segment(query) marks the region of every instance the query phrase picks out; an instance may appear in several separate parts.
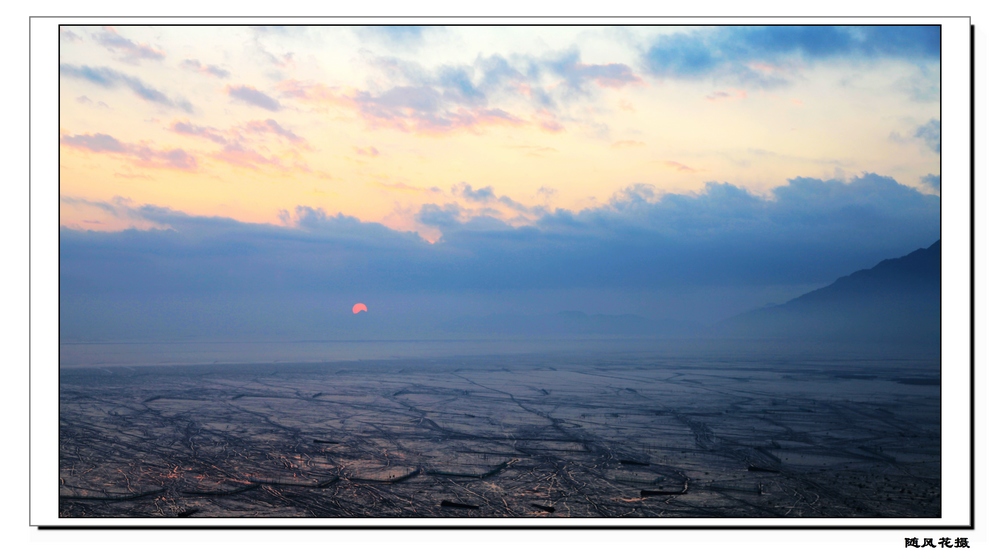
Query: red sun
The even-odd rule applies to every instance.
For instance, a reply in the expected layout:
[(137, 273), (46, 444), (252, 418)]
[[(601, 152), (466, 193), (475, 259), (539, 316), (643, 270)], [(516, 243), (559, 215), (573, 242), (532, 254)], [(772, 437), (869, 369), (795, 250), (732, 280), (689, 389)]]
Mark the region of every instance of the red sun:
[(353, 307), (353, 314), (357, 314), (361, 312), (367, 312), (368, 310), (367, 306), (365, 304), (361, 303), (356, 303)]

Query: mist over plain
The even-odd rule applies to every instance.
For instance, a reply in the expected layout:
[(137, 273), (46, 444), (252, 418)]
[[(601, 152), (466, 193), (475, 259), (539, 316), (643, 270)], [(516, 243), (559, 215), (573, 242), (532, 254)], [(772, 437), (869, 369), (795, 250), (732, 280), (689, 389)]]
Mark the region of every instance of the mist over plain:
[[(738, 314), (787, 301), (888, 258), (897, 258), (938, 241), (940, 198), (900, 184), (890, 178), (870, 174), (847, 181), (794, 178), (764, 198), (732, 185), (712, 184), (696, 195), (667, 194), (639, 185), (624, 189), (604, 206), (579, 212), (541, 210), (535, 224), (516, 227), (483, 215), (462, 221), (445, 207), (425, 205), (421, 219), (443, 231), (434, 245), (416, 235), (314, 208), (298, 207), (294, 224), (279, 226), (244, 223), (229, 219), (197, 217), (155, 206), (135, 206), (122, 202), (110, 209), (146, 220), (153, 228), (105, 232), (60, 229), (60, 334), (63, 342), (206, 340), (210, 341), (394, 339), (533, 336), (530, 317), (549, 317), (549, 335), (560, 337), (602, 334), (601, 327), (579, 322), (619, 321), (621, 327), (603, 331), (617, 336), (690, 334)], [(355, 317), (350, 309), (357, 301), (366, 303), (371, 311)], [(462, 332), (462, 321), (497, 325)], [(522, 332), (516, 321), (528, 317)]]

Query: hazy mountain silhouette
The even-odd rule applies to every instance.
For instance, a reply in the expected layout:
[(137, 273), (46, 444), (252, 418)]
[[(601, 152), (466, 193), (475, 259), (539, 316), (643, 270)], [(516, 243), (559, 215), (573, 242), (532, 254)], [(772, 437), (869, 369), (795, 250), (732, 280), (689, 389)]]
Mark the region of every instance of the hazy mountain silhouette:
[(939, 241), (925, 249), (919, 249), (900, 258), (884, 260), (875, 266), (838, 279), (830, 285), (805, 294), (782, 305), (772, 306), (744, 313), (718, 324), (713, 330), (718, 335), (731, 338), (893, 342), (938, 344), (940, 337), (940, 299), (941, 251)]

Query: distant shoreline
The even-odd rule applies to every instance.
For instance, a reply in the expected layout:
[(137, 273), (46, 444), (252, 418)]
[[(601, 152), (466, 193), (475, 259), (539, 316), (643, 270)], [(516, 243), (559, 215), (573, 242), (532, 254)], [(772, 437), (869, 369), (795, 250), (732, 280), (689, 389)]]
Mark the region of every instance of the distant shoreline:
[(206, 342), (104, 342), (60, 344), (60, 369), (103, 367), (175, 366), (226, 364), (323, 363), (463, 358), (480, 359), (551, 354), (607, 355), (633, 354), (640, 356), (665, 356), (681, 358), (757, 358), (785, 360), (814, 358), (851, 360), (872, 358), (885, 359), (937, 359), (939, 348), (914, 345), (872, 343), (756, 340), (738, 339), (664, 339), (562, 338), (525, 340), (494, 339), (456, 340), (381, 340)]

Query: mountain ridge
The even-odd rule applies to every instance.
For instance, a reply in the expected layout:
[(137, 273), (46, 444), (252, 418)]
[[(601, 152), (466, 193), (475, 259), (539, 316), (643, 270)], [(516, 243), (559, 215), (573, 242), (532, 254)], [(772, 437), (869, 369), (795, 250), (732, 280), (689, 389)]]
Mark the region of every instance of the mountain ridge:
[(721, 337), (759, 339), (801, 339), (846, 341), (857, 340), (891, 342), (940, 343), (940, 281), (941, 259), (940, 240), (927, 247), (916, 250), (901, 257), (883, 260), (871, 268), (860, 270), (839, 278), (830, 284), (781, 304), (743, 313), (720, 323), (712, 330)]

